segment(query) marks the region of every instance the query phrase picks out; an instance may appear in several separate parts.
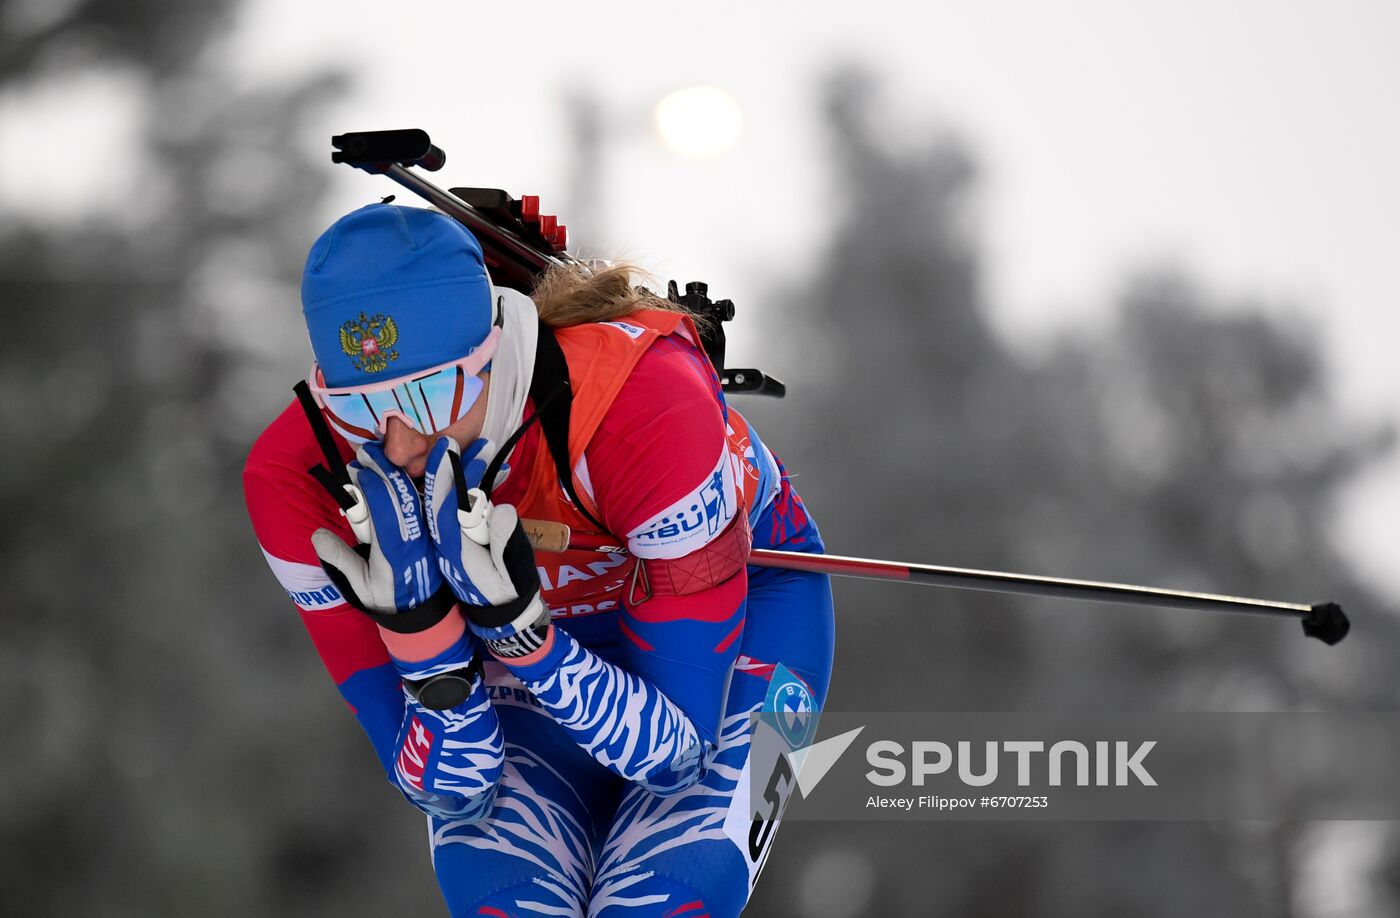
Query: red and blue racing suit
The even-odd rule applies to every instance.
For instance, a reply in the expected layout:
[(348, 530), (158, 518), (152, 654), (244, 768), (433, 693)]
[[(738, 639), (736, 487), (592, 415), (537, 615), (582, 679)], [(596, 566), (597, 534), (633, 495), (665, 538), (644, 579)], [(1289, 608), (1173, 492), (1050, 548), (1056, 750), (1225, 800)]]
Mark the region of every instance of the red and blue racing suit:
[[(297, 607), (323, 662), (369, 737), (391, 782), (429, 816), (433, 861), (443, 894), (453, 916), (571, 915), (694, 918), (739, 914), (771, 844), (772, 831), (756, 834), (748, 790), (751, 718), (786, 680), (808, 697), (813, 718), (825, 701), (834, 642), (830, 583), (825, 576), (750, 566), (697, 592), (620, 601), (622, 554), (600, 555), (590, 564), (563, 564), (541, 552), (536, 559), (555, 627), (551, 650), (509, 670), (478, 645), (465, 651), (488, 661), (471, 699), (449, 712), (426, 710), (403, 691), (400, 678), (412, 667), (391, 659), (372, 621), (346, 604), (318, 564), (309, 535), (323, 526), (354, 540), (331, 498), (306, 472), (321, 456), (308, 422), (294, 402), (268, 427), (252, 449), (243, 476), (254, 531), (273, 571)], [(705, 355), (679, 335), (653, 343), (632, 369), (587, 445), (582, 479), (609, 532), (626, 535), (629, 551), (644, 557), (675, 560), (701, 553), (726, 527), (704, 516), (739, 506), (733, 480), (722, 474), (730, 414)], [(818, 552), (823, 544), (782, 466), (751, 430), (745, 460), (759, 479), (747, 516), (755, 547)], [(509, 457), (512, 468), (527, 468), (544, 445), (537, 426), (527, 432)], [(497, 504), (516, 502), (526, 482), (509, 474), (492, 496)], [(593, 583), (600, 601), (584, 601)]]

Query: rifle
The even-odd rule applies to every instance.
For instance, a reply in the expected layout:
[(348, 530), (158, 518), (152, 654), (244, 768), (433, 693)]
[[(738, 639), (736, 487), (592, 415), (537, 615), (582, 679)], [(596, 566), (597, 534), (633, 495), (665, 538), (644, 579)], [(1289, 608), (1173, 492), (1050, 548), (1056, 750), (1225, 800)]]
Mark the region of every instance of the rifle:
[[(539, 275), (553, 265), (567, 265), (588, 271), (591, 267), (567, 252), (568, 230), (555, 216), (541, 213), (537, 195), (515, 199), (500, 189), (465, 187), (440, 188), (413, 170), (438, 171), (446, 162), (446, 154), (420, 129), (346, 133), (332, 137), (332, 162), (346, 164), (373, 174), (384, 174), (461, 223), (480, 241), (493, 281), (529, 293)], [(1349, 633), (1350, 623), (1340, 606), (1334, 602), (1294, 603), (1120, 584), (794, 552), (753, 549), (747, 562), (751, 565), (963, 589), (1210, 612), (1248, 613), (1297, 618), (1305, 635), (1335, 646)], [(725, 393), (784, 396), (785, 385), (754, 368), (729, 369), (724, 366), (725, 342), (722, 323), (734, 319), (734, 304), (729, 300), (711, 301), (705, 283), (689, 282), (682, 296), (675, 281), (668, 284), (668, 298), (709, 319), (702, 331), (702, 343), (721, 380)], [(538, 551), (625, 552), (625, 547), (608, 544), (605, 538), (572, 534), (567, 526), (549, 521), (525, 520), (525, 530)]]
[[(347, 164), (372, 174), (384, 174), (464, 225), (479, 240), (493, 282), (530, 294), (538, 277), (551, 266), (568, 265), (588, 272), (590, 265), (567, 253), (568, 229), (556, 216), (541, 212), (539, 196), (525, 195), (517, 200), (501, 189), (474, 187), (439, 188), (412, 168), (437, 172), (446, 162), (446, 153), (432, 143), (427, 132), (417, 129), (345, 133), (332, 137), (332, 162)], [(724, 392), (783, 397), (787, 389), (781, 381), (755, 368), (726, 368), (724, 323), (735, 318), (734, 304), (730, 299), (711, 300), (705, 282), (689, 281), (683, 295), (674, 280), (668, 283), (668, 299), (709, 320), (700, 324), (702, 345), (718, 373)]]

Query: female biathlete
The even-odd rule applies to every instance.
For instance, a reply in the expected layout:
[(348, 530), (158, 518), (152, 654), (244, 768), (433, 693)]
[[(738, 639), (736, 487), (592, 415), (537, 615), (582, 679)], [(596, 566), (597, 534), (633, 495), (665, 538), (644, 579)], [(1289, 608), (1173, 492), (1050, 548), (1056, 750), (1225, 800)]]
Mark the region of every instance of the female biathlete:
[[(531, 296), (490, 284), (479, 242), (457, 222), (434, 211), (376, 203), (341, 218), (315, 242), (306, 265), (301, 296), (316, 365), (300, 395), (258, 438), (245, 465), (245, 493), (255, 532), (271, 567), (295, 604), (331, 676), (371, 740), (392, 784), (429, 817), (432, 858), (440, 886), (453, 916), (733, 916), (743, 910), (791, 782), (771, 782), (750, 796), (751, 713), (784, 709), (787, 723), (815, 717), (826, 696), (832, 655), (833, 609), (826, 576), (745, 566), (750, 546), (821, 552), (821, 538), (778, 461), (725, 399), (690, 316), (632, 286), (625, 269), (552, 268)], [(534, 553), (520, 526), (519, 519), (557, 520), (626, 551)]]

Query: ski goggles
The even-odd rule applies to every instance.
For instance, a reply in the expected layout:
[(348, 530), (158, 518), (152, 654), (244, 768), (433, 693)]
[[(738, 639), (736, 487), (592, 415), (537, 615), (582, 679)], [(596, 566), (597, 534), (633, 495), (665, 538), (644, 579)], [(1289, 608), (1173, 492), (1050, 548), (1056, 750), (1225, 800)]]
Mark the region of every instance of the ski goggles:
[(333, 388), (326, 387), (320, 367), (314, 364), (308, 383), (311, 393), (330, 424), (352, 445), (381, 439), (387, 431), (388, 419), (396, 417), (421, 434), (431, 435), (462, 419), (480, 396), (484, 383), (478, 376), (491, 360), (498, 346), (501, 327), (492, 328), (486, 339), (467, 356), (414, 374), (369, 385)]

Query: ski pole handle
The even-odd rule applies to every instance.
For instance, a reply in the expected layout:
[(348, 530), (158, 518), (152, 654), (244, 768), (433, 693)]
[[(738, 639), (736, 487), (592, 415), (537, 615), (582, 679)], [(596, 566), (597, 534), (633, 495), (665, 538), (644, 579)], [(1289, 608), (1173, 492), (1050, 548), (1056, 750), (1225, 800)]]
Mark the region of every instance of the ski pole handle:
[(571, 528), (565, 524), (552, 521), (521, 518), (520, 523), (532, 547), (537, 551), (560, 553), (570, 549)]

